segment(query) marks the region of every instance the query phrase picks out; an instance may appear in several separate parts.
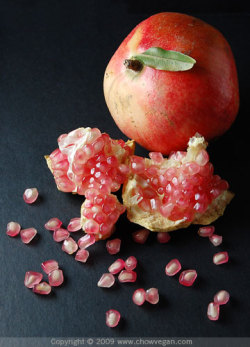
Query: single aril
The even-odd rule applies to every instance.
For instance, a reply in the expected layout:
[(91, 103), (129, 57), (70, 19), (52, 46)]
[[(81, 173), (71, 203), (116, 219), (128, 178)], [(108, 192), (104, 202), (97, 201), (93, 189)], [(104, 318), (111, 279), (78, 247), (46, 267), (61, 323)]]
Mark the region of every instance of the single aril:
[(219, 246), (222, 242), (222, 238), (223, 240), (222, 236), (215, 234), (214, 234), (210, 236), (209, 239), (211, 243), (215, 246)]
[(217, 265), (220, 265), (228, 262), (229, 259), (228, 252), (220, 252), (215, 254), (214, 253), (213, 259), (213, 263)]
[(67, 230), (70, 232), (74, 232), (79, 231), (82, 227), (81, 222), (81, 218), (72, 218), (69, 223), (67, 227)]
[(36, 284), (33, 288), (33, 292), (37, 294), (46, 295), (50, 294), (51, 290), (51, 286), (46, 282), (42, 282), (38, 284)]
[(59, 267), (58, 262), (55, 260), (46, 260), (48, 261), (44, 261), (41, 265), (42, 268), (45, 273), (48, 274), (53, 271), (58, 269)]
[(159, 301), (159, 296), (158, 289), (156, 288), (151, 288), (146, 291), (146, 301), (152, 304), (157, 304)]
[(121, 240), (118, 238), (114, 239), (113, 239), (106, 242), (106, 247), (109, 254), (113, 255), (119, 253), (121, 244)]
[(121, 317), (120, 313), (117, 310), (111, 309), (110, 310), (106, 312), (106, 325), (111, 328), (112, 328), (116, 327), (119, 323)]
[(205, 226), (207, 227), (203, 227), (199, 228), (198, 232), (199, 236), (204, 237), (208, 237), (212, 236), (215, 230), (215, 227), (213, 226)]
[(167, 276), (173, 276), (178, 273), (181, 269), (181, 265), (178, 259), (173, 259), (166, 265), (165, 270), (165, 272)]
[(11, 237), (15, 237), (16, 236), (20, 233), (21, 227), (19, 223), (15, 222), (12, 221), (7, 224), (7, 229), (6, 234)]
[(214, 299), (214, 303), (215, 303), (219, 305), (223, 305), (227, 303), (229, 301), (230, 297), (229, 293), (225, 290), (221, 290), (215, 294)]
[(218, 304), (213, 302), (209, 303), (207, 311), (207, 315), (210, 320), (215, 321), (219, 319), (220, 308)]
[(135, 290), (132, 297), (133, 302), (137, 305), (140, 306), (145, 302), (146, 298), (146, 291), (142, 288), (138, 288), (140, 289)]
[(136, 268), (137, 264), (137, 259), (133, 256), (131, 256), (127, 258), (125, 262), (125, 269), (128, 270), (134, 270)]
[(104, 273), (99, 280), (97, 284), (98, 287), (109, 288), (114, 285), (115, 281), (115, 279), (113, 275), (114, 274), (108, 273)]
[(76, 242), (71, 237), (67, 237), (69, 238), (65, 239), (62, 245), (62, 250), (67, 253), (71, 255), (72, 254), (76, 252), (78, 248), (78, 246)]
[(66, 240), (69, 236), (70, 234), (68, 230), (63, 228), (59, 228), (55, 230), (54, 229), (53, 236), (54, 241), (59, 242)]
[(75, 260), (79, 261), (80, 262), (86, 263), (87, 260), (89, 256), (89, 252), (85, 249), (81, 248), (83, 249), (78, 250), (75, 256)]
[(40, 283), (43, 277), (44, 276), (40, 273), (31, 271), (27, 271), (25, 275), (24, 284), (27, 288), (32, 288), (39, 283)]
[(37, 232), (38, 231), (34, 228), (29, 228), (25, 229), (22, 229), (20, 232), (21, 239), (23, 243), (27, 244), (31, 242), (34, 237), (36, 236)]
[(133, 232), (132, 235), (133, 239), (136, 243), (143, 244), (146, 242), (150, 232), (148, 231), (150, 230), (145, 229), (141, 229), (141, 230)]
[(63, 222), (58, 219), (59, 218), (54, 217), (56, 218), (52, 218), (44, 225), (47, 230), (51, 230), (53, 231), (61, 227), (62, 223)]
[(194, 270), (186, 270), (182, 272), (181, 273), (179, 277), (179, 283), (183, 285), (184, 286), (192, 286), (197, 277), (197, 272)]
[(109, 266), (108, 270), (111, 274), (115, 274), (119, 273), (123, 268), (124, 270), (125, 265), (125, 262), (121, 259), (117, 259), (116, 261)]
[(118, 278), (118, 279), (121, 283), (130, 282), (135, 282), (137, 278), (137, 273), (131, 270), (122, 270), (119, 275)]
[(24, 191), (23, 196), (24, 201), (28, 204), (32, 204), (33, 203), (37, 200), (38, 196), (38, 192), (37, 188), (29, 188)]
[(78, 245), (80, 249), (85, 249), (90, 246), (94, 244), (96, 241), (95, 236), (91, 234), (87, 234), (85, 235), (78, 240)]
[(63, 272), (61, 269), (56, 269), (54, 270), (48, 274), (49, 285), (52, 286), (59, 286), (63, 283), (64, 279)]
[(170, 233), (164, 232), (158, 232), (157, 235), (157, 241), (160, 243), (168, 243), (170, 241), (171, 237), (169, 234)]

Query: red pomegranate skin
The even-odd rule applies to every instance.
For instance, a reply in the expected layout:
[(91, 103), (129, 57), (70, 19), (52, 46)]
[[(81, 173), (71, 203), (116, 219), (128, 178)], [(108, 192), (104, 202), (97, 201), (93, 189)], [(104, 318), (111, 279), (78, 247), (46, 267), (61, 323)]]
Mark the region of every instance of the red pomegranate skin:
[[(159, 151), (165, 154), (186, 148), (188, 140), (197, 132), (203, 135), (208, 141), (223, 134), (232, 124), (237, 114), (239, 106), (239, 96), (237, 72), (233, 55), (230, 46), (224, 37), (218, 30), (201, 20), (191, 16), (179, 13), (160, 13), (150, 17), (137, 25), (121, 44), (111, 59), (106, 69), (104, 77), (104, 93), (106, 102), (111, 114), (120, 130), (127, 136), (151, 151)], [(196, 64), (189, 71), (162, 71), (144, 66), (141, 72), (133, 71), (125, 67), (124, 60), (129, 59), (134, 55), (145, 51), (151, 47), (160, 47), (166, 50), (174, 50), (188, 55), (196, 60)]]

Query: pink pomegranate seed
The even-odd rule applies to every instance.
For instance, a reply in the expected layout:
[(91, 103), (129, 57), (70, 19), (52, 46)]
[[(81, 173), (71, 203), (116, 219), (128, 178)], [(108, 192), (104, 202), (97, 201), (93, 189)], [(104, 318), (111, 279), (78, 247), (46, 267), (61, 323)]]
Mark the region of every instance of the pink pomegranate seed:
[(25, 275), (24, 284), (27, 288), (33, 288), (36, 284), (40, 283), (43, 277), (44, 276), (40, 273), (31, 271), (27, 271)]
[(161, 153), (159, 152), (151, 152), (150, 151), (149, 156), (153, 161), (153, 162), (157, 164), (161, 164), (162, 163), (164, 159)]
[(222, 242), (222, 236), (214, 234), (210, 236), (209, 239), (214, 246), (219, 246)]
[(166, 275), (171, 276), (173, 276), (178, 273), (181, 269), (181, 265), (178, 259), (173, 259), (166, 265), (165, 270)]
[(69, 236), (70, 234), (67, 230), (63, 228), (61, 228), (54, 230), (53, 235), (53, 237), (54, 241), (59, 242), (66, 240)]
[(59, 269), (56, 269), (54, 270), (48, 274), (48, 278), (50, 286), (60, 286), (63, 282), (64, 280), (63, 271)]
[(214, 233), (215, 227), (213, 226), (205, 226), (207, 227), (203, 227), (199, 228), (198, 232), (199, 236), (204, 237), (209, 237)]
[(150, 231), (146, 229), (142, 229), (138, 231), (132, 233), (133, 240), (138, 243), (143, 244), (145, 243), (148, 237), (150, 232), (148, 232)]
[(171, 237), (168, 232), (158, 232), (157, 235), (157, 241), (160, 243), (166, 243), (170, 241)]
[(194, 270), (187, 270), (182, 272), (181, 273), (179, 279), (179, 283), (183, 285), (184, 286), (192, 286), (194, 282), (197, 277), (197, 272)]
[(229, 301), (230, 297), (229, 293), (225, 290), (220, 290), (222, 291), (217, 292), (214, 297), (214, 303), (215, 303), (219, 305), (223, 305), (227, 303)]
[(100, 229), (100, 228), (99, 224), (95, 221), (91, 219), (89, 221), (88, 219), (84, 225), (84, 230), (86, 233), (93, 234), (98, 234)]
[(23, 243), (27, 244), (31, 242), (31, 241), (35, 236), (37, 234), (37, 230), (34, 228), (29, 228), (25, 229), (22, 229), (20, 232), (21, 239)]
[(95, 236), (91, 234), (87, 234), (85, 235), (78, 240), (78, 244), (79, 248), (84, 249), (90, 246), (96, 242), (95, 237)]
[(76, 252), (78, 248), (78, 246), (76, 242), (70, 237), (69, 237), (65, 240), (64, 241), (62, 245), (62, 250), (67, 253), (70, 254), (72, 254)]
[(131, 256), (127, 258), (125, 262), (125, 269), (128, 270), (134, 270), (136, 268), (137, 264), (137, 259), (133, 256)]
[(228, 252), (220, 252), (215, 254), (214, 253), (213, 259), (213, 263), (217, 265), (220, 265), (228, 262), (229, 259)]
[(82, 227), (81, 222), (81, 218), (72, 218), (69, 223), (67, 229), (67, 230), (71, 232), (75, 232), (81, 229)]
[(59, 228), (61, 228), (59, 227), (63, 224), (62, 223), (58, 218), (52, 218), (45, 224), (45, 228), (48, 230), (52, 230), (53, 231)]
[(146, 291), (146, 301), (152, 304), (157, 304), (159, 301), (159, 296), (158, 289), (156, 288), (151, 288)]
[(115, 274), (119, 273), (123, 268), (124, 270), (125, 262), (121, 259), (117, 259), (116, 261), (109, 266), (108, 270), (111, 274)]
[(46, 260), (48, 261), (44, 261), (41, 265), (42, 268), (45, 273), (48, 274), (53, 271), (59, 268), (58, 262), (54, 260)]
[(7, 225), (7, 229), (6, 234), (11, 237), (14, 237), (18, 235), (21, 229), (21, 227), (19, 223), (15, 222), (9, 222)]
[(121, 283), (130, 282), (135, 282), (137, 278), (137, 273), (131, 270), (125, 270), (121, 271), (118, 277), (118, 279)]
[(207, 152), (205, 151), (207, 150), (202, 149), (198, 154), (195, 159), (196, 163), (201, 166), (205, 166), (209, 161), (209, 156)]
[(38, 192), (37, 188), (29, 188), (25, 190), (23, 196), (24, 201), (28, 204), (32, 204), (33, 203), (37, 200), (38, 196)]
[(140, 306), (145, 302), (146, 298), (146, 291), (142, 288), (135, 290), (132, 297), (133, 302), (137, 305)]
[(207, 315), (209, 319), (214, 321), (217, 320), (218, 320), (219, 316), (220, 308), (218, 304), (213, 302), (209, 303), (207, 311)]
[(86, 263), (87, 260), (89, 256), (89, 252), (85, 249), (81, 249), (76, 253), (75, 260), (76, 260), (80, 262)]
[(121, 241), (119, 238), (115, 238), (117, 239), (110, 240), (106, 242), (106, 246), (108, 253), (112, 255), (116, 254), (120, 251)]
[(118, 324), (120, 320), (120, 313), (116, 310), (112, 309), (106, 312), (106, 325), (111, 328), (116, 327)]
[(114, 285), (115, 281), (115, 279), (113, 275), (114, 274), (108, 273), (104, 273), (101, 277), (97, 284), (98, 287), (109, 288)]
[(47, 295), (50, 294), (51, 290), (51, 286), (47, 283), (46, 282), (42, 282), (38, 284), (36, 284), (33, 288), (33, 292), (39, 294), (43, 295)]

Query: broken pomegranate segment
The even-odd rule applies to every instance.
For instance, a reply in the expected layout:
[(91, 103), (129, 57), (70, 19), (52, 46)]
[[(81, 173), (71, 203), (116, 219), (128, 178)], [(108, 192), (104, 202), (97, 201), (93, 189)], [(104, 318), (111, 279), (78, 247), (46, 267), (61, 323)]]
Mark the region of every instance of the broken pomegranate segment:
[(207, 311), (207, 315), (210, 320), (215, 321), (219, 319), (220, 308), (218, 304), (213, 302), (209, 303)]
[(78, 231), (82, 228), (81, 219), (82, 218), (72, 218), (69, 223), (67, 227), (67, 230), (70, 232), (74, 232)]
[(86, 263), (87, 260), (89, 256), (89, 252), (85, 249), (81, 248), (83, 249), (78, 250), (75, 256), (75, 260), (79, 261), (80, 262)]
[(199, 228), (198, 232), (199, 236), (204, 237), (208, 237), (212, 236), (213, 232), (214, 234), (215, 228), (214, 226), (206, 226), (204, 227)]
[(179, 277), (179, 283), (183, 285), (184, 286), (192, 286), (197, 277), (197, 272), (194, 270), (186, 270), (182, 272), (181, 273)]
[(41, 265), (42, 268), (45, 273), (48, 274), (53, 271), (58, 269), (59, 267), (58, 262), (55, 260), (46, 260), (48, 261), (44, 261)]
[(44, 276), (40, 273), (32, 271), (27, 271), (25, 275), (24, 284), (27, 288), (32, 288), (39, 283), (40, 283), (43, 277)]
[(7, 229), (6, 234), (11, 237), (15, 237), (16, 236), (20, 233), (21, 227), (19, 223), (11, 221), (7, 225)]
[(34, 228), (29, 228), (25, 229), (22, 229), (20, 232), (20, 234), (22, 242), (26, 244), (30, 243), (32, 239), (36, 236), (37, 232), (38, 231)]
[(222, 291), (217, 292), (214, 297), (214, 303), (215, 303), (219, 305), (224, 305), (229, 301), (230, 297), (229, 293), (225, 290), (220, 290)]
[(119, 323), (121, 317), (120, 313), (117, 310), (111, 309), (110, 310), (106, 312), (106, 325), (111, 328), (112, 328), (116, 327)]
[(137, 259), (133, 256), (131, 256), (127, 258), (125, 262), (125, 269), (128, 270), (134, 270), (136, 268), (137, 264)]
[(50, 294), (51, 290), (51, 286), (46, 282), (42, 282), (38, 284), (36, 284), (33, 288), (33, 292), (37, 294), (46, 295)]
[(132, 233), (133, 240), (137, 243), (142, 244), (144, 244), (146, 242), (149, 235), (150, 231), (146, 229), (142, 229), (137, 231), (136, 231)]
[(59, 228), (55, 230), (54, 229), (53, 236), (54, 241), (59, 242), (63, 241), (68, 238), (70, 234), (69, 231), (63, 228)]
[(219, 246), (222, 242), (222, 238), (223, 240), (222, 236), (214, 234), (210, 236), (209, 239), (211, 243), (215, 246)]
[(23, 196), (24, 201), (28, 204), (32, 204), (33, 203), (37, 200), (38, 196), (38, 192), (37, 188), (29, 188), (24, 191)]
[(166, 265), (165, 270), (166, 275), (171, 276), (173, 276), (178, 273), (181, 269), (181, 265), (178, 259), (173, 259)]
[(158, 232), (157, 235), (157, 241), (160, 243), (168, 243), (170, 241), (171, 237), (169, 234), (170, 233), (164, 232)]
[(131, 270), (122, 270), (119, 275), (118, 278), (118, 280), (122, 283), (131, 282), (135, 282), (137, 278), (137, 273)]
[(85, 235), (78, 240), (78, 244), (79, 248), (84, 249), (85, 249), (90, 246), (92, 245), (96, 242), (95, 237), (95, 236), (91, 234), (87, 234)]
[(213, 263), (217, 265), (220, 265), (228, 262), (229, 259), (228, 252), (220, 252), (215, 254), (214, 253), (213, 259)]
[(146, 298), (146, 291), (142, 288), (138, 288), (140, 289), (135, 290), (132, 297), (133, 302), (137, 305), (140, 306), (145, 302)]
[(114, 278), (113, 274), (109, 273), (104, 273), (99, 280), (97, 284), (98, 287), (109, 288), (114, 285), (115, 281), (115, 276)]
[(48, 274), (49, 285), (52, 286), (59, 286), (63, 283), (64, 279), (63, 272), (61, 269), (56, 269), (54, 270)]
[(158, 289), (156, 288), (151, 288), (146, 291), (146, 301), (152, 304), (157, 304), (159, 301), (159, 296)]
[(78, 246), (76, 242), (71, 237), (67, 237), (69, 238), (65, 239), (62, 245), (62, 250), (67, 253), (71, 255), (72, 254), (76, 252), (78, 248)]
[(62, 223), (62, 221), (61, 221), (57, 218), (51, 218), (44, 226), (47, 230), (51, 230), (53, 231), (61, 227)]
[(119, 273), (123, 268), (124, 270), (125, 264), (125, 262), (121, 259), (117, 259), (116, 261), (109, 266), (108, 271), (112, 274), (114, 274), (112, 275)]
[(119, 238), (115, 238), (117, 239), (113, 239), (106, 242), (106, 246), (108, 253), (112, 255), (116, 254), (120, 251), (121, 241)]

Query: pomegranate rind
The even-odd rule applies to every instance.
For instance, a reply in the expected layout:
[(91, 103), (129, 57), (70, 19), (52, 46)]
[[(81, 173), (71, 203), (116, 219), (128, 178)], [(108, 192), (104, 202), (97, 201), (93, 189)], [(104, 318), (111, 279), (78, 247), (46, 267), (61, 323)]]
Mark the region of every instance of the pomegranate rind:
[[(138, 205), (137, 201), (134, 200), (132, 193), (134, 189), (138, 184), (138, 176), (135, 174), (131, 174), (126, 182), (124, 183), (122, 196), (123, 202), (127, 209), (127, 216), (130, 221), (154, 232), (167, 232), (187, 227), (191, 224), (195, 224), (208, 225), (212, 223), (221, 216), (223, 215), (227, 205), (230, 203), (235, 194), (228, 190), (223, 192), (215, 199), (212, 202), (204, 213), (196, 213), (192, 221), (187, 221), (186, 219), (182, 219), (174, 221), (162, 216), (158, 211), (150, 212), (143, 211)], [(197, 134), (189, 140), (186, 158), (181, 161), (174, 160), (170, 157), (169, 159), (165, 159), (160, 168), (168, 168), (177, 166), (194, 160), (201, 149), (206, 149), (207, 143), (201, 135)], [(146, 159), (146, 165), (152, 162), (151, 159)]]

